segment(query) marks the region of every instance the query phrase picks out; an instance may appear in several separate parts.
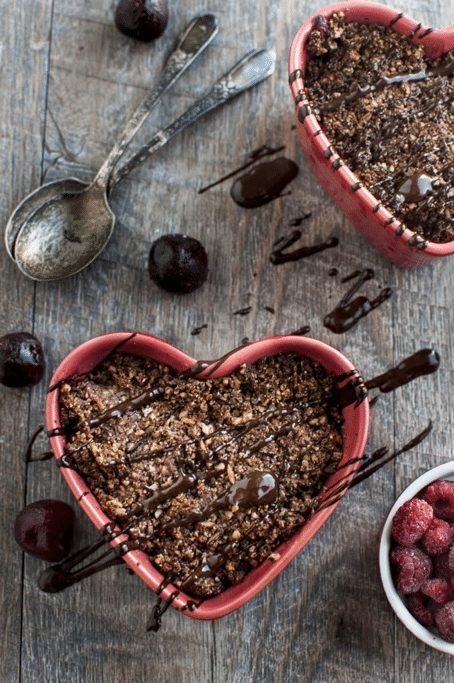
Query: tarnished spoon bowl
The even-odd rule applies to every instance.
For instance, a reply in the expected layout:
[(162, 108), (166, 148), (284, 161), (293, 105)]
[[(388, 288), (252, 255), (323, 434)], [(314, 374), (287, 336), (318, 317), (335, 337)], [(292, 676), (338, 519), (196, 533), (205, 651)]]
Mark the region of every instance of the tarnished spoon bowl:
[(37, 278), (43, 276), (54, 279), (65, 278), (79, 271), (94, 260), (110, 239), (115, 223), (115, 216), (107, 201), (106, 183), (95, 180), (92, 184), (76, 192), (67, 192), (60, 194), (41, 205), (23, 225), (17, 237), (14, 249), (16, 263), (25, 274)]
[(16, 208), (10, 216), (7, 224), (5, 228), (5, 243), (8, 253), (13, 260), (14, 258), (14, 248), (17, 236), (25, 221), (44, 203), (49, 201), (59, 194), (77, 192), (87, 188), (89, 184), (75, 178), (67, 178), (60, 180), (47, 183), (39, 187), (25, 198)]

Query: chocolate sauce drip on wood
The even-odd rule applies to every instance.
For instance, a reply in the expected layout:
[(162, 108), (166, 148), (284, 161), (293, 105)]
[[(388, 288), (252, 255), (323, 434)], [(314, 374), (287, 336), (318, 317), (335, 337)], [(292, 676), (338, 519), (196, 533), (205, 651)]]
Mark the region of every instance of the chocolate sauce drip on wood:
[[(357, 277), (361, 275), (361, 271), (360, 270), (356, 270), (354, 271), (348, 275), (343, 277), (341, 280), (342, 283), (344, 283), (348, 282)], [(373, 274), (373, 271), (369, 271), (372, 272)]]
[(438, 370), (440, 359), (439, 354), (433, 349), (422, 349), (405, 359), (395, 367), (380, 375), (365, 382), (367, 389), (377, 388), (383, 393), (389, 392), (423, 375), (430, 374)]
[(245, 164), (223, 176), (219, 179), (198, 190), (199, 194), (203, 193), (215, 186), (231, 178), (250, 167), (262, 158), (276, 153), (285, 149), (285, 145), (274, 148), (264, 145), (249, 153), (249, 160)]
[(295, 336), (303, 336), (309, 333), (311, 329), (309, 325), (304, 325), (290, 333), (290, 335)]
[(165, 602), (162, 598), (158, 598), (157, 602), (154, 608), (146, 627), (147, 632), (151, 631), (156, 632), (161, 628), (163, 615), (178, 595), (180, 591), (175, 591)]
[[(365, 456), (359, 459), (363, 461), (356, 473), (350, 480), (350, 474), (339, 481), (333, 486), (328, 499), (321, 509), (324, 509), (333, 505), (340, 501), (347, 491), (371, 476), (385, 465), (395, 459), (401, 454), (410, 450), (420, 444), (428, 435), (432, 430), (433, 425), (431, 419), (426, 427), (406, 444), (388, 455), (389, 451), (389, 447), (381, 447), (374, 451), (369, 457)], [(342, 466), (346, 467), (358, 461), (358, 459), (352, 459)]]
[(194, 328), (191, 332), (192, 337), (193, 336), (196, 336), (200, 334), (203, 330), (207, 328), (208, 326), (207, 324), (203, 324), (198, 327)]
[(290, 226), (295, 227), (299, 227), (302, 223), (302, 222), (306, 220), (312, 216), (312, 212), (306, 212), (305, 214), (290, 221)]
[(238, 178), (233, 184), (231, 188), (231, 196), (236, 203), (244, 208), (258, 208), (277, 198), (282, 196), (283, 191), (290, 182), (297, 176), (299, 169), (296, 163), (284, 157), (277, 157), (279, 158), (266, 162), (262, 162), (253, 167), (250, 171)]
[(346, 332), (356, 325), (358, 321), (367, 315), (385, 301), (390, 298), (393, 292), (391, 288), (385, 288), (376, 299), (370, 300), (366, 297), (362, 296), (351, 300), (352, 297), (363, 284), (368, 280), (372, 278), (374, 274), (372, 270), (367, 269), (360, 273), (358, 280), (347, 293), (339, 303), (337, 307), (326, 316), (323, 321), (324, 326), (333, 332), (339, 334)]
[(248, 306), (241, 309), (234, 311), (233, 315), (244, 316), (248, 315), (251, 312), (252, 308), (251, 306)]
[(284, 263), (298, 260), (337, 246), (339, 242), (336, 237), (329, 238), (325, 242), (310, 246), (305, 246), (291, 252), (283, 253), (292, 245), (301, 238), (302, 234), (300, 230), (294, 230), (290, 235), (280, 238), (275, 242), (273, 250), (270, 256), (270, 260), (273, 265), (278, 265)]
[[(359, 403), (365, 399), (369, 390), (377, 388), (382, 393), (388, 393), (408, 383), (421, 376), (434, 373), (438, 370), (440, 359), (439, 355), (434, 349), (422, 349), (406, 358), (393, 368), (384, 373), (364, 382), (361, 378), (354, 378), (339, 390), (339, 405), (343, 408), (355, 403)], [(340, 383), (342, 378), (337, 378)], [(358, 379), (362, 380), (358, 385)]]
[(42, 455), (37, 457), (33, 457), (33, 449), (35, 442), (37, 438), (44, 430), (44, 426), (40, 424), (35, 430), (31, 436), (25, 447), (23, 457), (26, 463), (42, 461), (45, 461), (53, 458), (53, 452), (51, 451), (43, 453)]

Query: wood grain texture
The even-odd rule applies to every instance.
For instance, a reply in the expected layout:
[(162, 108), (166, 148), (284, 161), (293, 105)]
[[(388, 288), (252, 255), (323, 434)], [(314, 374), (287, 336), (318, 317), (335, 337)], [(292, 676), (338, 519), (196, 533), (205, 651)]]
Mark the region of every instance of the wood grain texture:
[[(0, 646), (0, 681), (7, 683), (126, 683), (153, 680), (160, 683), (279, 683), (327, 683), (435, 682), (452, 679), (452, 660), (415, 640), (394, 617), (381, 588), (376, 551), (382, 524), (395, 497), (421, 472), (452, 457), (454, 401), (453, 306), (454, 273), (448, 261), (419, 272), (402, 271), (385, 261), (354, 229), (323, 192), (304, 159), (295, 134), (286, 63), (290, 42), (300, 23), (318, 7), (313, 1), (263, 0), (259, 3), (191, 0), (171, 3), (169, 27), (163, 37), (151, 45), (138, 44), (116, 32), (113, 22), (115, 0), (0, 0), (1, 69), (0, 82), (1, 215), (4, 224), (15, 205), (41, 182), (73, 175), (89, 181), (101, 164), (126, 121), (157, 76), (180, 31), (195, 14), (210, 11), (218, 16), (221, 29), (214, 42), (159, 104), (132, 145), (130, 154), (201, 95), (248, 50), (264, 46), (277, 51), (277, 65), (274, 77), (193, 125), (120, 183), (110, 199), (118, 221), (114, 234), (102, 255), (82, 273), (59, 283), (35, 284), (20, 275), (4, 250), (0, 249), (0, 334), (21, 329), (33, 331), (43, 343), (47, 364), (46, 379), (31, 391), (0, 388), (1, 604), (4, 617)], [(27, 437), (44, 418), (45, 387), (58, 363), (72, 348), (90, 337), (112, 330), (137, 330), (159, 335), (196, 357), (216, 358), (244, 340), (290, 332), (307, 323), (313, 336), (334, 345), (352, 359), (367, 380), (422, 347), (436, 346), (443, 361), (439, 372), (382, 397), (373, 408), (368, 453), (385, 444), (392, 449), (403, 445), (432, 419), (435, 429), (421, 445), (352, 490), (316, 537), (268, 588), (237, 612), (215, 622), (201, 623), (168, 609), (159, 634), (146, 634), (145, 625), (155, 601), (154, 595), (123, 567), (114, 567), (58, 595), (43, 594), (36, 586), (43, 562), (21, 554), (11, 537), (15, 516), (25, 502), (51, 497), (73, 502), (57, 468), (51, 462), (24, 464), (20, 456)], [(200, 195), (196, 190), (241, 165), (251, 151), (262, 145), (285, 145), (285, 152), (300, 168), (290, 194), (256, 210), (243, 210), (232, 202), (228, 181)], [(201, 240), (209, 253), (210, 273), (205, 287), (182, 298), (158, 290), (147, 275), (148, 250), (155, 237), (172, 232), (187, 233)], [(385, 285), (393, 288), (394, 296), (344, 335), (334, 335), (323, 326), (323, 319), (350, 287), (339, 280), (357, 268), (373, 267), (376, 276), (362, 288), (365, 295), (374, 298)], [(268, 259), (275, 239), (290, 232), (292, 220), (308, 211), (313, 215), (304, 222), (302, 244), (338, 236), (339, 247), (297, 262), (274, 267)], [(450, 0), (427, 3), (411, 0), (399, 9), (433, 27), (454, 23), (454, 12)], [(78, 509), (76, 540), (78, 547), (96, 538), (90, 523)], [(250, 305), (250, 315), (233, 314)], [(336, 278), (327, 276), (333, 266), (340, 272)], [(37, 444), (44, 451), (49, 447), (43, 437)], [(192, 329), (206, 325), (199, 335), (191, 335)]]

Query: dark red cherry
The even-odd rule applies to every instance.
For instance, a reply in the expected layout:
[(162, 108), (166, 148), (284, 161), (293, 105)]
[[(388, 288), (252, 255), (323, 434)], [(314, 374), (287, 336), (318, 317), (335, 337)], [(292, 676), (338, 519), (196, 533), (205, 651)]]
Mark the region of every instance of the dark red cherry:
[(46, 499), (29, 504), (17, 515), (14, 528), (15, 539), (21, 548), (29, 554), (49, 562), (60, 562), (68, 555), (72, 541), (75, 516), (73, 509), (63, 501)]
[(8, 334), (0, 338), (0, 382), (5, 385), (11, 387), (22, 387), (36, 384), (42, 379), (45, 368), (44, 354), (39, 340), (33, 335), (26, 332), (17, 332)]
[(165, 0), (157, 2), (150, 0), (121, 0), (118, 5), (115, 14), (115, 24), (118, 30), (124, 34), (137, 40), (144, 42), (152, 41), (162, 35), (166, 28), (168, 21), (168, 6)]
[(208, 273), (208, 258), (204, 247), (197, 239), (180, 234), (162, 236), (152, 244), (149, 255), (149, 273), (151, 278), (157, 285), (166, 290), (174, 293), (183, 294), (189, 293), (200, 287), (206, 280)]

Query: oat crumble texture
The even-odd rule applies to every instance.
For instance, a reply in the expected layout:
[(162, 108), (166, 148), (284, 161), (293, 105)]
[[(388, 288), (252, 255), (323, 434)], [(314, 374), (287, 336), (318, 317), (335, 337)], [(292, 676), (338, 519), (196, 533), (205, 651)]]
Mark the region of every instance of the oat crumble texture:
[(85, 378), (69, 380), (60, 385), (61, 418), (67, 434), (66, 452), (73, 466), (83, 477), (103, 509), (129, 536), (129, 545), (144, 550), (165, 579), (195, 598), (210, 597), (237, 583), (266, 559), (279, 560), (277, 548), (303, 525), (318, 507), (324, 483), (342, 459), (342, 417), (336, 403), (335, 379), (317, 362), (291, 354), (280, 354), (237, 369), (232, 375), (215, 379), (184, 376), (152, 360), (119, 353), (108, 359)]
[(377, 24), (366, 25), (344, 21), (344, 15), (340, 13), (316, 23), (305, 47), (309, 55), (305, 76), (305, 87), (307, 98), (324, 131), (338, 154), (358, 178), (372, 193), (401, 223), (427, 240), (440, 243), (454, 241), (454, 188), (452, 182), (454, 139), (454, 57), (451, 52), (440, 59), (429, 61), (424, 57), (424, 46), (413, 44), (390, 27)]

